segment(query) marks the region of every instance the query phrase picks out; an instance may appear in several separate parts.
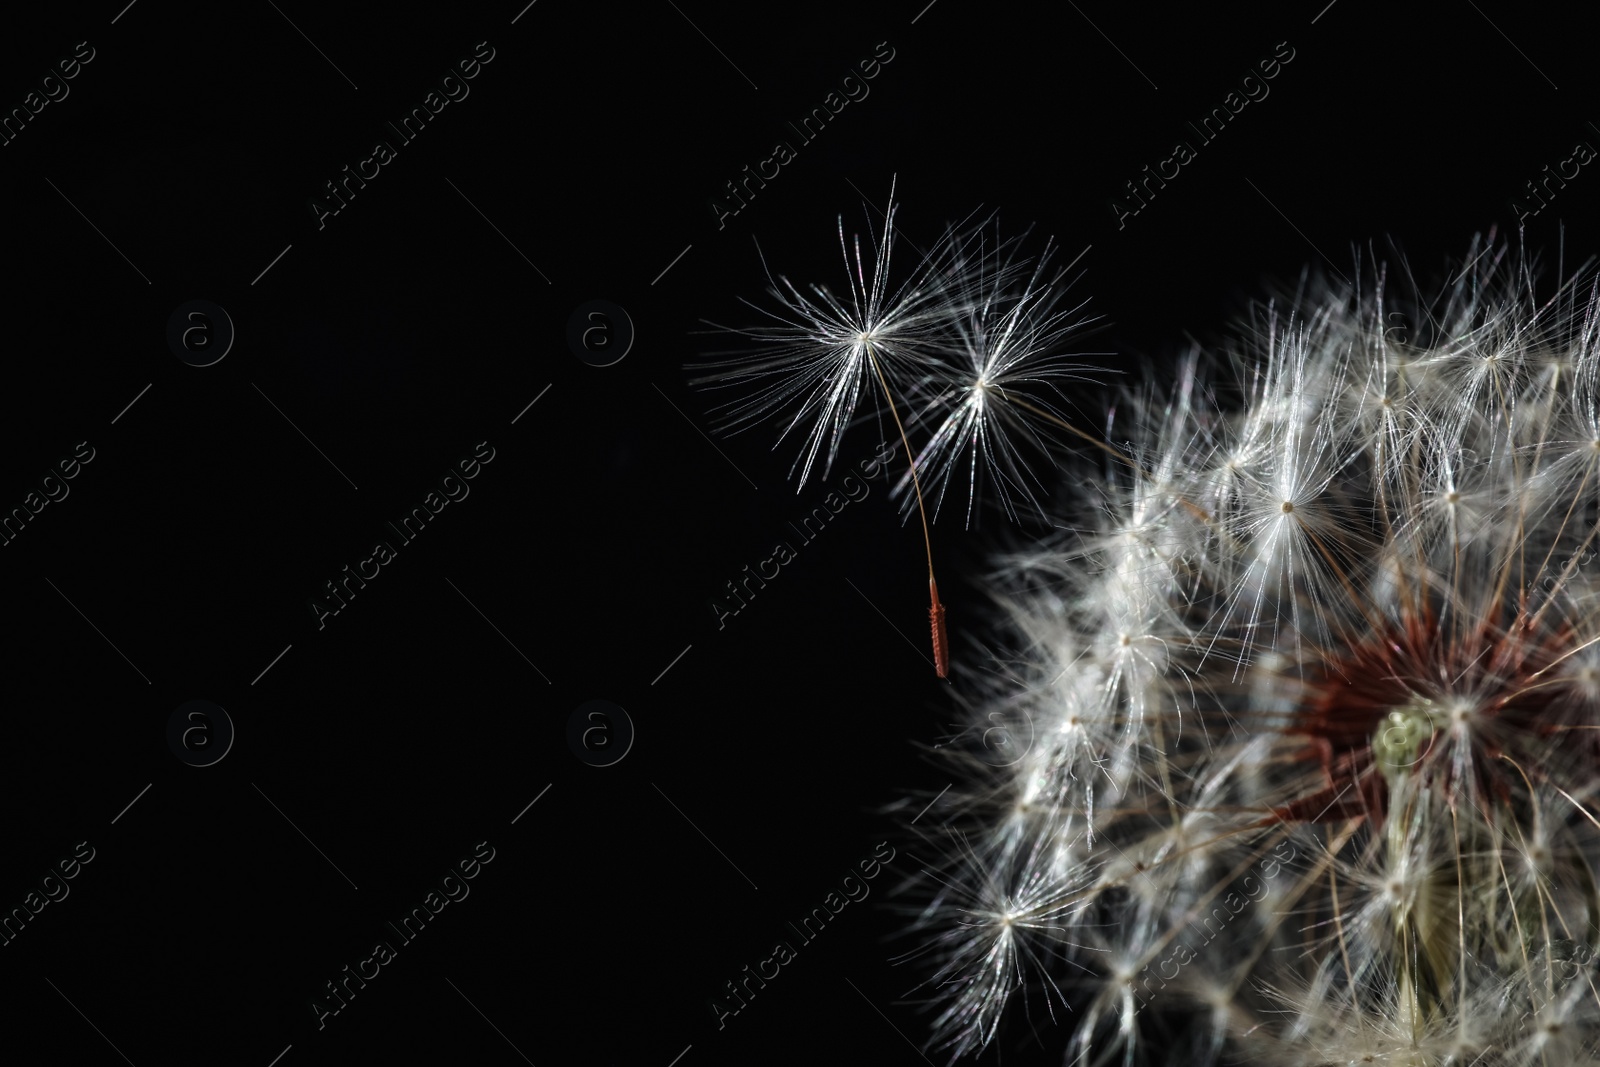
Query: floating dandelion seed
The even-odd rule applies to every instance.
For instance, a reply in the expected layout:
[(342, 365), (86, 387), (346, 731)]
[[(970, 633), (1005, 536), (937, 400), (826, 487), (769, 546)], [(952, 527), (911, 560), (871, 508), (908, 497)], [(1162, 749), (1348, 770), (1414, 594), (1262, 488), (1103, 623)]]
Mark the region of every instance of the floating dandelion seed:
[[(1066, 362), (1054, 347), (1085, 320), (1067, 322), (1083, 306), (1058, 312), (1060, 275), (1046, 275), (1049, 247), (1035, 265), (1017, 255), (1017, 242), (988, 236), (985, 221), (951, 225), (901, 282), (890, 275), (898, 209), (892, 188), (880, 235), (871, 235), (870, 268), (859, 237), (847, 242), (841, 216), (838, 233), (849, 285), (844, 299), (818, 283), (803, 289), (765, 267), (772, 308), (744, 301), (766, 317), (765, 323), (741, 328), (708, 324), (756, 343), (721, 360), (691, 364), (692, 384), (737, 390), (745, 394), (715, 409), (716, 428), (733, 433), (772, 419), (782, 423), (779, 444), (793, 433), (804, 437), (791, 473), (802, 488), (821, 458), (823, 477), (830, 471), (844, 434), (857, 420), (862, 403), (887, 408), (905, 448), (909, 468), (896, 490), (921, 516), (929, 571), (931, 637), (937, 675), (947, 677), (949, 654), (945, 609), (938, 594), (920, 472), (929, 466), (938, 484), (940, 502), (962, 453), (970, 450), (969, 521), (980, 456), (995, 479), (1008, 514), (1013, 493), (1034, 501), (1029, 477), (1010, 438), (1038, 439), (1022, 413), (1065, 425), (1050, 395), (1028, 395), (1073, 379), (1080, 366)], [(920, 457), (913, 449), (902, 409), (910, 416), (909, 432), (928, 422), (937, 424)]]
[[(1600, 585), (1589, 566), (1600, 545), (1600, 288), (1586, 270), (1537, 299), (1534, 266), (1490, 234), (1436, 299), (1401, 294), (1412, 336), (1388, 328), (1394, 303), (1383, 271), (1359, 270), (1357, 285), (1317, 282), (1266, 306), (1227, 359), (1191, 352), (1170, 382), (1127, 390), (1116, 408), (1129, 463), (1069, 480), (1070, 520), (1044, 542), (1005, 558), (994, 580), (1010, 648), (986, 673), (967, 728), (948, 746), (961, 783), (937, 797), (927, 819), (959, 829), (963, 846), (925, 874), (913, 933), (924, 939), (934, 1046), (957, 1058), (996, 1043), (1008, 1003), (1068, 1003), (1055, 1040), (1069, 1064), (1535, 1067), (1600, 1064)], [(986, 725), (1014, 721), (1024, 708), (1031, 748), (1003, 765), (981, 757)], [(953, 444), (929, 444), (921, 461), (943, 490)]]
[(916, 395), (923, 378), (938, 365), (936, 353), (961, 290), (948, 267), (965, 234), (954, 228), (919, 261), (903, 282), (890, 277), (899, 208), (892, 193), (880, 234), (869, 233), (872, 255), (864, 257), (859, 235), (847, 242), (842, 215), (837, 228), (849, 286), (844, 299), (819, 283), (802, 289), (782, 275), (773, 276), (762, 256), (772, 307), (742, 301), (768, 319), (760, 325), (738, 328), (708, 324), (756, 343), (754, 348), (732, 353), (729, 359), (691, 364), (689, 369), (707, 372), (691, 379), (691, 384), (747, 393), (714, 409), (716, 429), (734, 433), (771, 418), (783, 422), (779, 443), (810, 423), (790, 476), (798, 470), (797, 488), (804, 487), (820, 454), (826, 478), (845, 432), (854, 422), (863, 399), (871, 403)]
[[(1034, 494), (1040, 483), (1020, 451), (1018, 443), (1030, 445), (1037, 456), (1050, 455), (1040, 429), (1068, 421), (1060, 409), (1063, 384), (1090, 382), (1087, 365), (1072, 361), (1076, 356), (1110, 353), (1066, 353), (1063, 346), (1098, 320), (1081, 314), (1087, 300), (1065, 309), (1058, 307), (1065, 292), (1064, 273), (1051, 270), (1055, 247), (1048, 242), (1035, 261), (1021, 255), (1022, 238), (1003, 239), (986, 224), (978, 225), (968, 239), (948, 238), (952, 261), (949, 271), (965, 291), (954, 301), (942, 357), (921, 388), (927, 397), (919, 415), (935, 427), (915, 460), (926, 485), (936, 487), (935, 516), (941, 508), (952, 478), (964, 472), (967, 489), (966, 522), (970, 526), (981, 476), (990, 480), (1007, 515), (1016, 520), (1018, 503), (1027, 503), (1042, 516), (1044, 509)], [(915, 499), (906, 492), (908, 477), (897, 486), (907, 518)]]

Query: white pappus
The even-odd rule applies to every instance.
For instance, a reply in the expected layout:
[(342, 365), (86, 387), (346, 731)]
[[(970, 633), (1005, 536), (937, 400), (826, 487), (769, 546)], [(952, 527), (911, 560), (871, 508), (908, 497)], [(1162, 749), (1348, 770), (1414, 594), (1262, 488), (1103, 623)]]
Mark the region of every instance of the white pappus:
[[(915, 881), (912, 965), (923, 968), (935, 1047), (954, 1059), (987, 1048), (1009, 1030), (1078, 1064), (1465, 1065), (1600, 1065), (1600, 584), (1587, 564), (1600, 546), (1600, 302), (1592, 273), (1539, 282), (1532, 262), (1489, 234), (1428, 294), (1369, 263), (1351, 283), (1310, 278), (1261, 306), (1231, 349), (1201, 350), (1117, 397), (1113, 461), (1086, 449), (1053, 510), (1058, 532), (1001, 558), (987, 582), (1001, 610), (992, 651), (958, 671), (971, 726), (941, 748), (956, 781), (913, 832), (939, 857)], [(1016, 744), (996, 759), (997, 726)]]

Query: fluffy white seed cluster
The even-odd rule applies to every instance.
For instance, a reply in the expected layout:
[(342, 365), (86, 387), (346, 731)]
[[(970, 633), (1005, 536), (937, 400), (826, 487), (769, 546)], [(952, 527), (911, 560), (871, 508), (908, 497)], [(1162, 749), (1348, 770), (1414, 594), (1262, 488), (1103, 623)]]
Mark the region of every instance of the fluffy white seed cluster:
[(1600, 547), (1600, 361), (1595, 287), (1570, 280), (1538, 298), (1532, 268), (1490, 235), (1437, 298), (1390, 306), (1382, 270), (1355, 284), (1311, 283), (1263, 308), (1233, 352), (1198, 352), (1119, 401), (1112, 435), (1120, 460), (1088, 450), (1059, 538), (1007, 556), (995, 579), (1008, 649), (968, 673), (971, 727), (941, 749), (958, 762), (956, 782), (918, 826), (942, 848), (917, 919), (940, 1047), (956, 1057), (987, 1047), (1001, 1032), (1065, 1046), (1069, 1064), (1567, 1065), (1600, 1063), (1600, 589), (1589, 561)]
[[(859, 235), (848, 241), (842, 215), (837, 232), (846, 275), (842, 294), (820, 284), (800, 286), (765, 267), (768, 302), (746, 304), (762, 316), (757, 325), (738, 327), (707, 324), (740, 338), (744, 346), (713, 360), (689, 364), (695, 385), (741, 393), (714, 408), (716, 428), (733, 433), (767, 421), (783, 425), (781, 436), (802, 441), (791, 473), (801, 488), (819, 465), (826, 478), (847, 430), (871, 414), (879, 420), (879, 436), (906, 434), (905, 444), (914, 454), (927, 509), (937, 516), (948, 499), (965, 494), (965, 519), (970, 523), (981, 485), (1010, 515), (1039, 509), (1040, 480), (1028, 463), (1048, 447), (1045, 435), (1064, 419), (1059, 408), (1065, 385), (1084, 381), (1076, 357), (1102, 354), (1066, 350), (1097, 321), (1063, 300), (1071, 280), (1054, 262), (1056, 247), (1048, 240), (1037, 253), (1025, 251), (1026, 237), (1002, 235), (996, 215), (974, 213), (943, 231), (899, 278), (892, 274), (899, 207), (892, 195), (866, 255)], [(898, 488), (904, 518), (918, 507), (908, 472)]]

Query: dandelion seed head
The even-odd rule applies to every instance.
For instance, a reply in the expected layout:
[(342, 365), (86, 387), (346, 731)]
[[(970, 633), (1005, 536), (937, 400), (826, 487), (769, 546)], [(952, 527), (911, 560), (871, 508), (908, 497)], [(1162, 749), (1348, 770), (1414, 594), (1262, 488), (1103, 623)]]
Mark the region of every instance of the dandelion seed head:
[[(1067, 1062), (1518, 1067), (1600, 1063), (1600, 579), (1600, 362), (1600, 286), (1584, 271), (1541, 289), (1534, 263), (1491, 238), (1475, 244), (1438, 293), (1401, 290), (1384, 269), (1358, 271), (1355, 283), (1315, 282), (1262, 305), (1231, 349), (1190, 351), (1166, 379), (1128, 386), (1115, 403), (1124, 466), (1096, 455), (1068, 471), (1049, 538), (1006, 559), (994, 586), (1004, 622), (974, 725), (1024, 706), (1038, 731), (1026, 758), (953, 787), (945, 800), (963, 833), (915, 930), (932, 941), (933, 1046), (957, 1058), (995, 1044), (1019, 1009), (1018, 1034), (1042, 1031), (1032, 1009), (1049, 1005)], [(951, 427), (928, 469), (1014, 414), (1003, 321), (1027, 296), (1026, 271), (1013, 269), (1005, 284), (963, 286), (966, 372), (930, 393), (922, 425)], [(1016, 262), (966, 243), (950, 262)], [(977, 729), (945, 750), (977, 767)]]

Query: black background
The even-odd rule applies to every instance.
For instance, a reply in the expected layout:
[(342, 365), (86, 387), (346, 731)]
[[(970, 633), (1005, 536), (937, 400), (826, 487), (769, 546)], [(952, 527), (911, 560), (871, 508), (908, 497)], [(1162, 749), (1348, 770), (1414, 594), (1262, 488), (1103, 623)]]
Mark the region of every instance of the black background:
[[(96, 858), (0, 952), (7, 1055), (31, 1047), (77, 1064), (414, 1062), (667, 1064), (918, 1062), (927, 1020), (905, 1001), (919, 974), (899, 966), (885, 875), (720, 1031), (706, 1001), (895, 831), (885, 806), (913, 813), (950, 780), (913, 747), (944, 734), (965, 682), (939, 683), (926, 659), (923, 547), (877, 483), (720, 631), (709, 600), (822, 500), (822, 481), (796, 492), (774, 428), (708, 441), (710, 397), (686, 384), (702, 318), (748, 321), (737, 300), (762, 292), (755, 244), (796, 281), (841, 282), (835, 217), (873, 224), (897, 175), (903, 237), (919, 245), (979, 205), (1056, 238), (1109, 329), (1092, 341), (1111, 367), (1171, 359), (1185, 336), (1216, 337), (1265, 283), (1394, 239), (1425, 279), (1488, 227), (1516, 230), (1511, 198), (1595, 131), (1593, 44), (1577, 11), (1470, 1), (1410, 24), (1370, 0), (1205, 10), (1099, 3), (1085, 5), (572, 3), (350, 8), (111, 1), (7, 18), (0, 36), (0, 107), (9, 110), (81, 40), (96, 56), (0, 153), (7, 342), (0, 378), (0, 508), (11, 509), (81, 440), (96, 458), (0, 552), (7, 649), (0, 906), (8, 913), (79, 840)], [(320, 1031), (308, 1003), (480, 840), (496, 857), (427, 930)], [(482, 440), (496, 451), (470, 489), (321, 629), (307, 603)], [(482, 40), (495, 56), (454, 102), (321, 229), (306, 202)], [(1295, 57), (1226, 130), (1120, 230), (1109, 201), (1284, 40)], [(998, 543), (1039, 532), (987, 514), (972, 532), (948, 515), (933, 534), (958, 663), (982, 671), (983, 589), (964, 581)], [(885, 40), (895, 58), (722, 229), (709, 202)], [(1570, 270), (1600, 248), (1593, 164), (1526, 223), (1528, 243)], [(580, 362), (564, 339), (572, 309), (596, 297), (625, 307), (638, 332), (626, 359), (603, 369)], [(166, 345), (167, 316), (197, 297), (226, 308), (238, 337), (220, 364), (188, 367)], [(168, 715), (197, 697), (225, 707), (238, 736), (221, 763), (187, 767), (166, 746)], [(625, 760), (595, 769), (568, 749), (568, 715), (591, 698), (625, 707), (638, 733)], [(840, 452), (852, 464), (875, 444), (865, 427)], [(915, 874), (918, 855), (902, 842), (892, 872)]]

